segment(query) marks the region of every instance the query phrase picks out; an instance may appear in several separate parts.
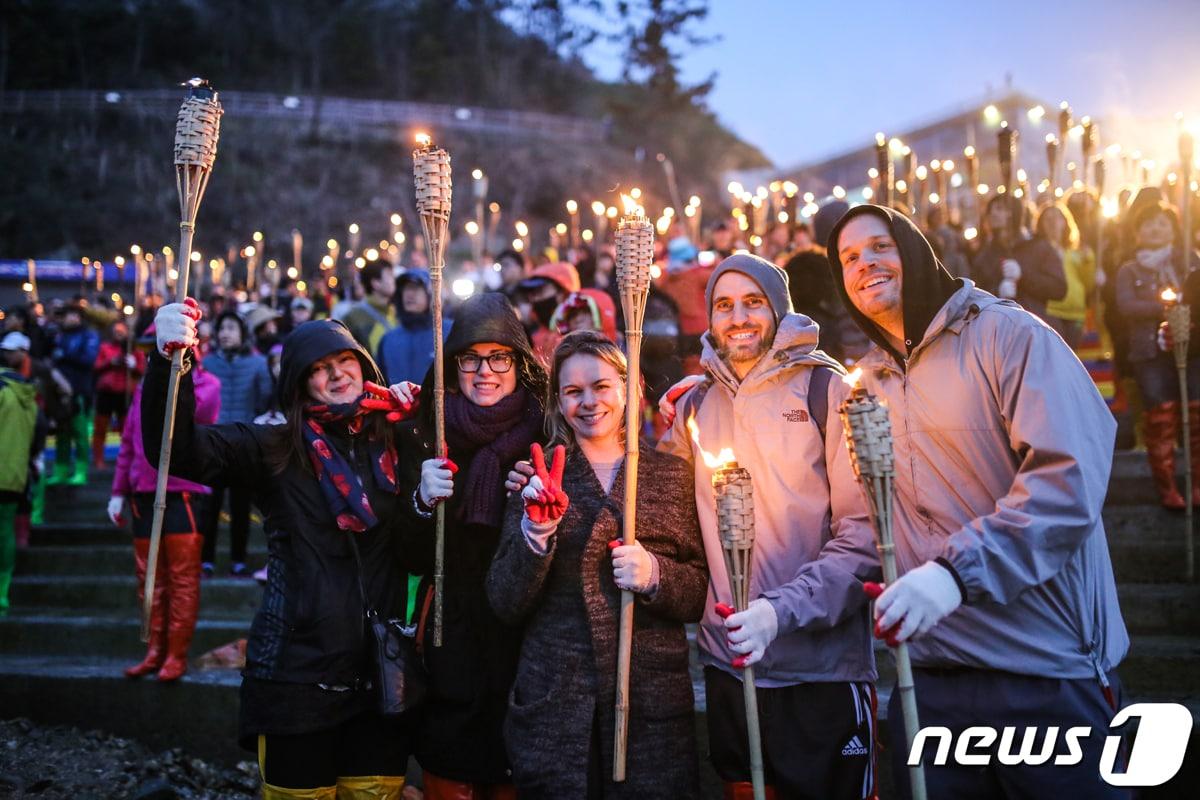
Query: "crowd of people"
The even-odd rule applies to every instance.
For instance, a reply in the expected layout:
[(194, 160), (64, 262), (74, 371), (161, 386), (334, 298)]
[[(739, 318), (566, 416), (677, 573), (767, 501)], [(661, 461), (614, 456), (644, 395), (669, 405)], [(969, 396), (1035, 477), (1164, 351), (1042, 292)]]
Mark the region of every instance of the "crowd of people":
[[(686, 624), (695, 623), (708, 707), (709, 755), (731, 798), (751, 797), (742, 668), (755, 665), (767, 779), (779, 797), (870, 798), (876, 790), (876, 668), (871, 636), (911, 644), (923, 725), (1031, 724), (1106, 726), (1123, 699), (1116, 670), (1128, 648), (1101, 519), (1117, 425), (1112, 410), (1073, 351), (1088, 338), (1111, 342), (1117, 372), (1137, 387), (1122, 403), (1142, 408), (1145, 446), (1164, 507), (1200, 503), (1200, 485), (1177, 490), (1173, 457), (1182, 413), (1200, 437), (1200, 360), (1187, 371), (1194, 402), (1181, 409), (1160, 292), (1172, 287), (1195, 307), (1200, 295), (1191, 239), (1160, 191), (1144, 188), (1108, 220), (1087, 190), (1039, 207), (999, 194), (982, 209), (977, 237), (938, 204), (917, 221), (894, 209), (829, 201), (807, 222), (770, 230), (758, 255), (749, 253), (733, 220), (717, 222), (698, 243), (678, 224), (656, 242), (656, 273), (646, 308), (641, 375), (629, 375), (612, 245), (549, 248), (532, 258), (510, 249), (467, 300), (447, 294), (444, 330), (434, 332), (429, 272), (372, 259), (358, 269), (353, 298), (284, 285), (272, 296), (224, 288), (180, 305), (151, 294), (128, 322), (98, 298), (8, 308), (0, 348), (0, 614), (6, 609), (13, 548), (25, 544), (45, 484), (81, 484), (104, 461), (107, 430), (121, 431), (108, 514), (117, 526), (130, 514), (139, 587), (146, 568), (171, 353), (185, 354), (148, 651), (126, 674), (173, 681), (185, 673), (202, 577), (215, 575), (218, 520), (228, 495), (231, 576), (257, 577), (266, 587), (248, 639), (238, 740), (258, 752), (266, 797), (399, 796), (409, 754), (422, 765), (426, 798), (699, 797)], [(835, 416), (849, 365), (863, 367), (862, 385), (886, 400), (896, 433), (895, 547), (902, 577), (872, 605), (862, 586), (880, 577), (870, 517)], [(729, 446), (754, 478), (756, 534), (749, 607), (734, 614), (705, 453)], [(364, 605), (412, 626), (430, 691), (420, 709), (393, 719), (375, 709), (364, 623)], [(1099, 748), (1087, 742), (1080, 767), (1065, 770), (947, 767), (928, 770), (932, 797), (992, 792), (1124, 797), (1098, 778)], [(612, 781), (617, 615), (622, 589), (636, 593), (627, 780)], [(642, 382), (637, 544), (621, 544), (626, 383)], [(445, 513), (444, 641), (432, 642), (434, 509)], [(445, 337), (445, 452), (435, 452), (433, 402), (434, 335)], [(906, 785), (904, 727), (890, 725), (896, 782)], [(248, 562), (253, 509), (265, 532), (266, 564)], [(53, 430), (53, 471), (40, 463), (47, 430)]]

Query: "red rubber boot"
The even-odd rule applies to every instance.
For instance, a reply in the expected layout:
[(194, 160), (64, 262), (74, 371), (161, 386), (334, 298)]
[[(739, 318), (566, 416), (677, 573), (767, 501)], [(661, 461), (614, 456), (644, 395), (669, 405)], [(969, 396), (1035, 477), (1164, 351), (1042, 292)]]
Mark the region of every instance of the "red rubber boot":
[(200, 557), (203, 540), (202, 533), (175, 533), (163, 536), (163, 544), (167, 552), (166, 571), (170, 578), (169, 609), (167, 631), (167, 657), (158, 673), (158, 681), (175, 681), (187, 672), (188, 665), (187, 655), (194, 632), (198, 614), (200, 581)]
[[(161, 667), (166, 657), (167, 624), (166, 615), (166, 577), (164, 573), (164, 560), (160, 555), (150, 621), (150, 633), (146, 655), (141, 663), (124, 669), (124, 674), (130, 678), (137, 678), (157, 670)], [(145, 579), (148, 561), (149, 538), (134, 537), (135, 570), (137, 579), (138, 607), (140, 612), (144, 601)]]

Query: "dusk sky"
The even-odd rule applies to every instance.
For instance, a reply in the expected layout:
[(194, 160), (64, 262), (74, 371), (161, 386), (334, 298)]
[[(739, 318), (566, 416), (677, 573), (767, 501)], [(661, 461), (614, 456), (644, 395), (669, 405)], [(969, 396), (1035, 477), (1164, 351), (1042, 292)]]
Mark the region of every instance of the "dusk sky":
[[(784, 168), (835, 154), (869, 141), (877, 130), (897, 132), (971, 105), (1003, 92), (1006, 73), (1011, 73), (1014, 88), (1054, 106), (1066, 98), (1078, 116), (1089, 114), (1100, 121), (1103, 145), (1119, 139), (1150, 154), (1169, 145), (1172, 117), (1178, 110), (1200, 120), (1200, 3), (1193, 0), (1094, 1), (932, 2), (887, 3), (870, 0), (846, 3), (775, 0), (712, 0), (709, 17), (696, 31), (722, 38), (685, 56), (685, 77), (692, 81), (719, 73), (709, 103), (724, 123)], [(597, 53), (590, 60), (603, 75), (612, 76), (619, 62), (610, 54)]]

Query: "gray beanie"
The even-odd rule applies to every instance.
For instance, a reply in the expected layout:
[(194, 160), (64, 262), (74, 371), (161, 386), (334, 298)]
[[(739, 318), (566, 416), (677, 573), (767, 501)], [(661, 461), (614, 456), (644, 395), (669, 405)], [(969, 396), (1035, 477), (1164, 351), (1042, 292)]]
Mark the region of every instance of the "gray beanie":
[(768, 299), (778, 324), (785, 314), (793, 312), (793, 307), (788, 287), (788, 276), (784, 271), (770, 262), (758, 256), (743, 252), (732, 255), (723, 260), (714, 270), (708, 280), (705, 291), (706, 310), (710, 320), (712, 311), (712, 297), (714, 286), (721, 276), (727, 272), (738, 272), (744, 274), (758, 284)]

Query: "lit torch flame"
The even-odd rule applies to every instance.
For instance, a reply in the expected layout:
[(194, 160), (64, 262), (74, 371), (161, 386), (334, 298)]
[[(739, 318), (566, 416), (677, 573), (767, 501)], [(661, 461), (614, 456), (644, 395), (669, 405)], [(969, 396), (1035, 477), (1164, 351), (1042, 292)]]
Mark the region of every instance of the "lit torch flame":
[(622, 193), (620, 196), (624, 214), (626, 216), (639, 216), (644, 215), (644, 208), (628, 195)]
[(1169, 287), (1163, 290), (1160, 296), (1164, 303), (1172, 304), (1178, 301), (1178, 295), (1173, 288)]
[(430, 135), (424, 132), (418, 132), (415, 136), (416, 143), (419, 147), (426, 148), (432, 146), (432, 139)]
[(730, 464), (735, 463), (736, 459), (731, 448), (723, 448), (717, 456), (708, 453), (700, 444), (698, 427), (693, 416), (688, 419), (686, 425), (707, 467), (714, 470), (723, 468)]
[(856, 367), (855, 369), (841, 378), (844, 383), (852, 389), (850, 390), (856, 389), (863, 373), (861, 367)]

